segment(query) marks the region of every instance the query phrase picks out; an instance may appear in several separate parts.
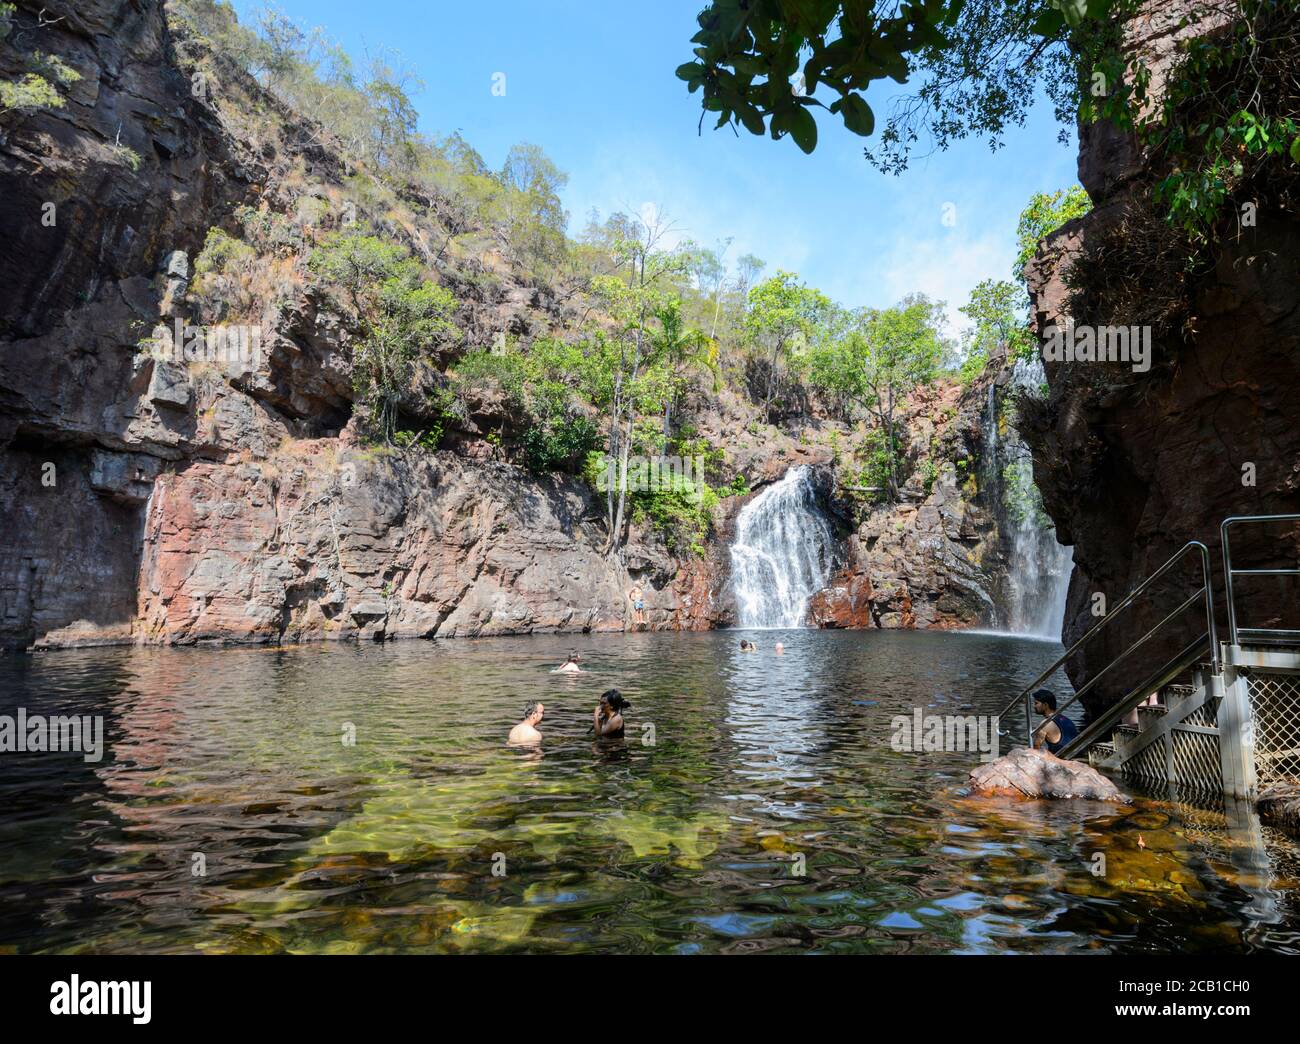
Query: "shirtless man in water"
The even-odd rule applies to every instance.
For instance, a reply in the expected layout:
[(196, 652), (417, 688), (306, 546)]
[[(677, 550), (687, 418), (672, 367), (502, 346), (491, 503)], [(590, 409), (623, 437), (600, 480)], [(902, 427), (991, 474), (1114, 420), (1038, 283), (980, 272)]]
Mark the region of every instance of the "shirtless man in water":
[(575, 652), (570, 652), (565, 662), (559, 667), (554, 670), (553, 673), (583, 673), (582, 669), (579, 665), (581, 657)]
[(539, 702), (527, 708), (523, 720), (511, 729), (508, 739), (508, 744), (514, 746), (528, 746), (541, 744), (542, 735), (536, 726), (541, 722), (544, 716), (544, 705)]

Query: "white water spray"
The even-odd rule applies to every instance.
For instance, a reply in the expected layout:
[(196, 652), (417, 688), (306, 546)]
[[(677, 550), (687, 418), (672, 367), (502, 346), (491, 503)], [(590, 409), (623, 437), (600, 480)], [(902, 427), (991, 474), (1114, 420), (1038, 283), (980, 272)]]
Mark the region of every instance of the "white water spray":
[[(1017, 478), (1023, 488), (1011, 493), (1018, 503), (1014, 510), (1004, 502), (998, 506), (1002, 531), (1009, 544), (1010, 557), (1004, 601), (998, 624), (1013, 633), (1060, 640), (1072, 567), (1072, 548), (1057, 543), (1054, 526), (1042, 524), (1041, 509), (1033, 506), (1039, 499), (1033, 487), (1029, 451), (1012, 427), (1004, 439), (999, 432), (996, 391), (991, 385), (985, 411), (985, 478), (1006, 497), (1008, 485)], [(1043, 380), (1040, 361), (1018, 362), (1013, 369), (1012, 386), (1033, 387)]]
[(807, 465), (791, 468), (781, 480), (768, 487), (742, 508), (736, 520), (736, 537), (730, 549), (733, 587), (736, 596), (739, 626), (749, 628), (797, 628), (805, 626), (808, 603), (813, 594), (825, 587), (835, 559), (835, 538), (825, 518), (818, 509)]

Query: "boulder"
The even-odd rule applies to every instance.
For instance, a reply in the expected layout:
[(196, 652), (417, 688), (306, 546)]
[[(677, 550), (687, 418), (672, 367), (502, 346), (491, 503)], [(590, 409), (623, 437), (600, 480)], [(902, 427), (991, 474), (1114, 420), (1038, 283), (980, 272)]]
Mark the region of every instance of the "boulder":
[(1257, 801), (1257, 807), (1261, 820), (1266, 824), (1277, 828), (1293, 836), (1300, 837), (1300, 787), (1293, 784), (1277, 784), (1261, 792)]
[(1106, 801), (1128, 804), (1128, 800), (1108, 778), (1086, 764), (1058, 758), (1043, 750), (1019, 747), (999, 759), (976, 768), (970, 775), (970, 785), (973, 792), (979, 794), (1054, 799), (1078, 799)]

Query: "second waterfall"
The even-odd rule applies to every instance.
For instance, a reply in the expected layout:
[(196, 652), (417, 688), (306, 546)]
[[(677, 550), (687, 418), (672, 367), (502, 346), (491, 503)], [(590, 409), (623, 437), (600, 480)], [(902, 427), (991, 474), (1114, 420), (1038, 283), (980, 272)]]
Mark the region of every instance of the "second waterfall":
[(732, 581), (737, 603), (737, 623), (744, 628), (797, 628), (805, 625), (809, 598), (825, 586), (836, 559), (836, 541), (830, 526), (818, 507), (808, 467), (800, 466), (790, 469), (781, 480), (768, 487), (742, 508), (737, 518), (735, 539), (731, 547)]

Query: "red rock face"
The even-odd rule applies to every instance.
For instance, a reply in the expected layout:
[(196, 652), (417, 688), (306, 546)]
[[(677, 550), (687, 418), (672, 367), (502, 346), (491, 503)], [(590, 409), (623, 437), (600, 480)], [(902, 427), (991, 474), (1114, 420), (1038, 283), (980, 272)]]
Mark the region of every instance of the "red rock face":
[[(139, 590), (139, 635), (146, 640), (172, 643), (492, 635), (557, 630), (622, 630), (627, 622), (626, 593), (633, 583), (619, 565), (602, 555), (603, 533), (580, 520), (593, 512), (589, 498), (575, 484), (536, 488), (514, 467), (467, 462), (445, 452), (432, 459), (383, 458), (353, 448), (337, 455), (334, 439), (300, 445), (294, 457), (236, 465), (196, 462), (158, 479), (146, 521)], [(701, 568), (684, 580), (681, 590), (642, 578), (647, 626), (655, 629), (709, 626), (708, 577)]]
[(810, 603), (809, 614), (812, 621), (817, 627), (832, 628), (866, 628), (878, 625), (875, 615), (876, 608), (873, 599), (873, 591), (869, 575), (855, 569), (846, 569), (835, 574), (827, 588), (815, 595)]

